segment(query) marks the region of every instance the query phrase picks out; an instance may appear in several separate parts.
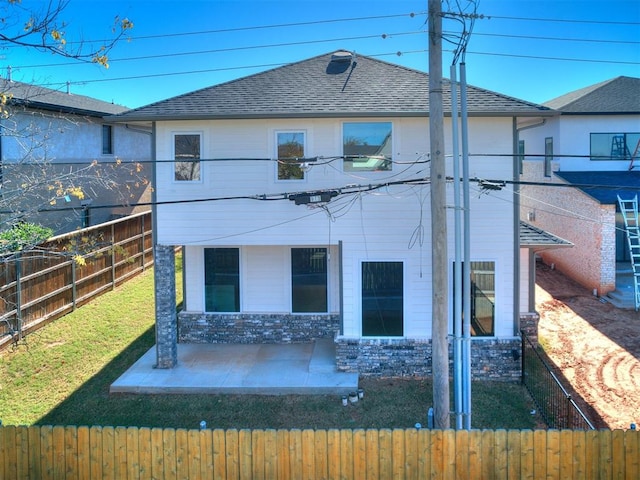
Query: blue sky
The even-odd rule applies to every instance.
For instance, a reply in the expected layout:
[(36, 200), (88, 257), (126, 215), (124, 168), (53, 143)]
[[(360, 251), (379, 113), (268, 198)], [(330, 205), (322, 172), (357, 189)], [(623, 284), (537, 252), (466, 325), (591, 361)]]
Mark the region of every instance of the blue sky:
[[(71, 0), (62, 15), (67, 24), (64, 29), (67, 42), (82, 40), (89, 46), (94, 41), (110, 37), (114, 16), (127, 17), (135, 24), (129, 40), (120, 42), (110, 54), (110, 69), (84, 64), (23, 48), (4, 48), (0, 53), (0, 74), (6, 78), (8, 66), (12, 66), (12, 79), (64, 90), (68, 81), (72, 93), (86, 95), (133, 108), (335, 50), (344, 49), (423, 71), (428, 71), (426, 23), (427, 0), (151, 0)], [(621, 75), (640, 77), (640, 0), (479, 0), (478, 13), (486, 17), (476, 20), (466, 53), (467, 80), (470, 84), (522, 99), (541, 103), (573, 90)], [(445, 19), (444, 30), (452, 40), (460, 31), (460, 23)], [(44, 0), (22, 0), (23, 7), (42, 7)], [(443, 70), (448, 77), (452, 54), (445, 52)], [(454, 45), (444, 42), (444, 50), (451, 50)]]

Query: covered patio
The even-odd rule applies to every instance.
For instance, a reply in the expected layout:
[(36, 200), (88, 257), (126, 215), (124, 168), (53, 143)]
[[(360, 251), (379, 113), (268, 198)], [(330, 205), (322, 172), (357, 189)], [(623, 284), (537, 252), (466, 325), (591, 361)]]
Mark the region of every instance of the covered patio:
[(177, 344), (177, 364), (172, 368), (155, 368), (157, 358), (155, 347), (148, 351), (110, 386), (110, 393), (166, 394), (185, 394), (194, 393), (275, 395), (296, 394), (328, 394), (345, 395), (358, 389), (358, 374), (338, 372), (336, 368), (334, 342), (329, 339), (320, 339), (311, 343), (289, 344)]

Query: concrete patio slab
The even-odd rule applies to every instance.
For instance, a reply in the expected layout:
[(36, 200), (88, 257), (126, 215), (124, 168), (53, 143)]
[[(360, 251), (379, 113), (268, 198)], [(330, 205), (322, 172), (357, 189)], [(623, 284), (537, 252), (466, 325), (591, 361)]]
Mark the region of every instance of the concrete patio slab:
[(178, 344), (178, 364), (172, 369), (155, 369), (156, 351), (155, 347), (148, 351), (110, 386), (110, 393), (167, 394), (186, 394), (193, 393), (278, 395), (291, 394), (333, 394), (342, 395), (358, 390), (358, 374), (337, 372), (335, 366), (335, 348), (331, 340), (318, 340), (314, 343), (281, 345), (271, 344), (251, 345), (229, 344)]

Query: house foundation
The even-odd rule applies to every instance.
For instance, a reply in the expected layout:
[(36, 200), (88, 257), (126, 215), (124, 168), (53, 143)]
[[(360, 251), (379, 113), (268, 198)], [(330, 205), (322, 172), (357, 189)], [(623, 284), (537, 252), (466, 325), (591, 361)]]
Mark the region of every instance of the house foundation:
[[(336, 343), (336, 358), (338, 371), (356, 372), (364, 376), (381, 376), (432, 377), (432, 343), (430, 339), (357, 339), (337, 338)], [(521, 339), (516, 337), (510, 339), (476, 338), (471, 341), (471, 355), (472, 379), (480, 380), (519, 381), (521, 377)], [(450, 362), (453, 362), (452, 355), (453, 349), (450, 343)]]
[(180, 312), (178, 319), (178, 338), (181, 343), (235, 343), (239, 344), (280, 343), (288, 344), (293, 343), (307, 343), (319, 338), (334, 338), (339, 329), (340, 320), (338, 314), (308, 314), (242, 313), (232, 314), (198, 313)]

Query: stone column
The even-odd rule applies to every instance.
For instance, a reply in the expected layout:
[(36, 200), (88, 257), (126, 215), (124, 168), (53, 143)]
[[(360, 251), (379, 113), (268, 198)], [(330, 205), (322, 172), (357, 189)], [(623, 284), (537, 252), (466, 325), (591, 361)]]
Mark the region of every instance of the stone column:
[(154, 250), (155, 309), (156, 315), (156, 348), (157, 362), (154, 368), (173, 368), (177, 363), (177, 326), (176, 303), (175, 262), (175, 246), (155, 245)]

